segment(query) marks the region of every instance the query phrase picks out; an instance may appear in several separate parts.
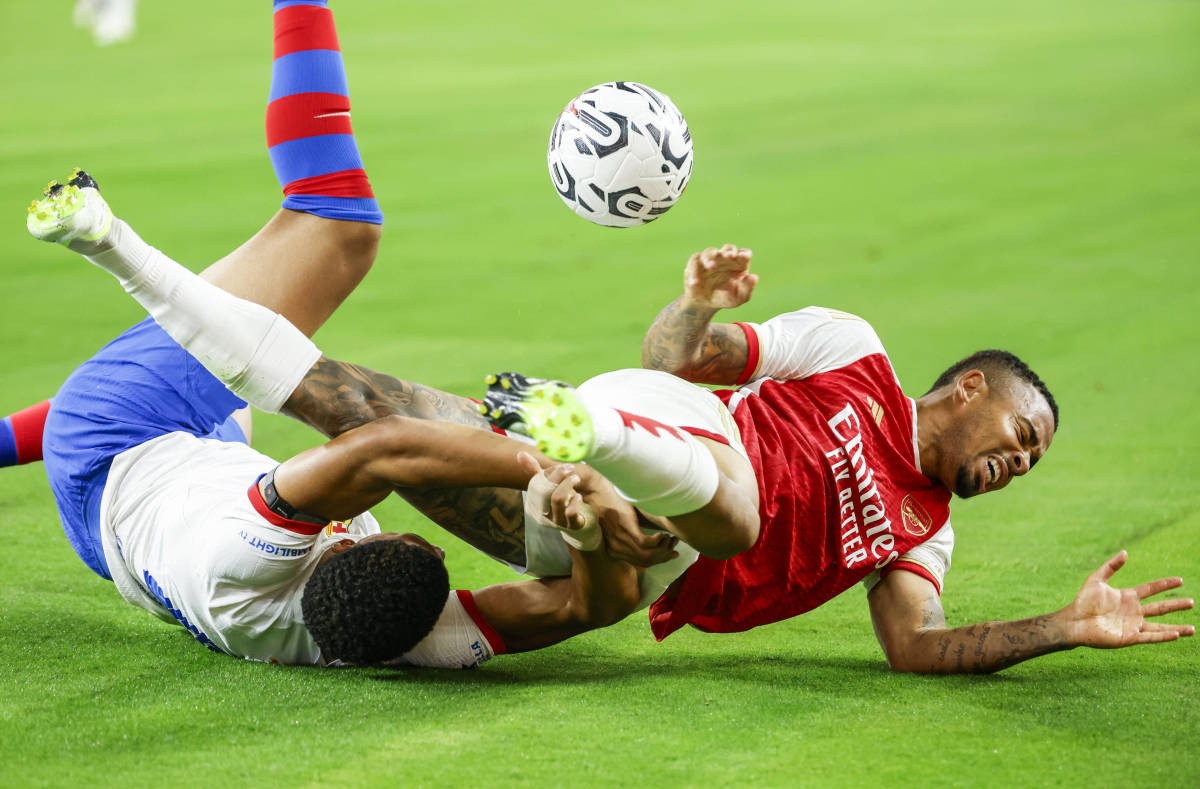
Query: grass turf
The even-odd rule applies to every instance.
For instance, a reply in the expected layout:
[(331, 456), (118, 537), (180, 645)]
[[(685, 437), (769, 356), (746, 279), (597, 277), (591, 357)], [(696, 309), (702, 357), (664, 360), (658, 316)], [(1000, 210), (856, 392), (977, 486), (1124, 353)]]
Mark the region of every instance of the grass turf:
[[(944, 601), (951, 624), (1030, 615), (1063, 606), (1089, 571), (1121, 547), (1133, 556), (1116, 581), (1130, 584), (1166, 574), (1200, 578), (1197, 386), (1200, 110), (1194, 87), (1200, 74), (1200, 10), (1192, 3), (1147, 2), (885, 3), (611, 3), (599, 9), (549, 3), (396, 6), (379, 1), (335, 4), (353, 94), (356, 132), (388, 222), (380, 262), (317, 339), (326, 352), (459, 393), (477, 394), (484, 372), (511, 368), (572, 379), (636, 362), (640, 335), (657, 309), (677, 294), (682, 263), (693, 249), (729, 240), (754, 247), (761, 292), (735, 316), (753, 321), (812, 302), (859, 312), (875, 323), (912, 395), (952, 360), (985, 345), (1026, 355), (1061, 400), (1064, 426), (1043, 466), (1003, 495), (955, 505), (958, 545)], [(683, 632), (655, 645), (643, 616), (541, 653), (500, 659), (473, 673), (327, 671), (248, 664), (206, 652), (181, 632), (132, 609), (76, 559), (63, 539), (40, 467), (0, 472), (0, 764), (0, 784), (467, 785), (611, 784), (817, 786), (867, 783), (981, 785), (1195, 785), (1200, 744), (1200, 650), (1196, 641), (1110, 653), (1080, 650), (1048, 656), (988, 678), (920, 678), (886, 672), (858, 589), (792, 622), (727, 637)], [(4, 297), (0, 414), (51, 394), (73, 367), (139, 314), (106, 275), (24, 235), (20, 210), (46, 180), (81, 164), (96, 173), (111, 203), (150, 241), (197, 269), (240, 243), (269, 217), (279, 202), (260, 131), (270, 62), (268, 4), (214, 0), (197, 9), (143, 2), (135, 41), (101, 52), (70, 26), (68, 4), (0, 4), (0, 49), (6, 112), (0, 116), (0, 202), (10, 218), (0, 236)], [(647, 229), (611, 231), (590, 226), (558, 206), (542, 165), (544, 141), (557, 109), (583, 87), (614, 78), (633, 78), (666, 90), (687, 115), (696, 140), (697, 173), (680, 207)], [(388, 528), (420, 531), (446, 546), (455, 585), (473, 587), (508, 579), (508, 573), (388, 501), (378, 512)], [(315, 436), (286, 420), (259, 418), (255, 444), (279, 458), (311, 445)]]

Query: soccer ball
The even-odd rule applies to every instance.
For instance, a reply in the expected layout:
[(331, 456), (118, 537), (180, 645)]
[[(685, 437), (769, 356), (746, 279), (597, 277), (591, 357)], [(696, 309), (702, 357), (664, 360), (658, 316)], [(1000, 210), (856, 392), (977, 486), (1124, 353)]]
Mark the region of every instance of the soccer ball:
[(592, 87), (568, 103), (551, 130), (547, 158), (551, 179), (561, 199), (573, 212), (597, 224), (616, 227), (629, 227), (645, 224), (661, 216), (679, 200), (690, 178), (693, 165), (692, 137), (683, 116), (666, 95), (636, 82), (611, 82)]

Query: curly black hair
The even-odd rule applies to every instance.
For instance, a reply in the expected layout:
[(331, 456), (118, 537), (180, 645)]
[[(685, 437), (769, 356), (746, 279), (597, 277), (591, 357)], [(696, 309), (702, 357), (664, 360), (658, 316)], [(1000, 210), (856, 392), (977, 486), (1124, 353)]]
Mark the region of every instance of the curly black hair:
[(979, 351), (957, 362), (941, 374), (930, 388), (930, 392), (955, 381), (963, 372), (973, 369), (979, 369), (986, 373), (996, 373), (1007, 374), (1032, 386), (1045, 398), (1052, 412), (1056, 431), (1059, 424), (1059, 410), (1054, 397), (1039, 376), (1020, 358), (1008, 351), (992, 349)]
[(425, 548), (394, 540), (380, 540), (358, 545), (334, 556), (317, 567), (304, 588), (301, 604), (305, 624), (325, 657), (357, 665), (375, 665), (400, 656), (412, 648), (431, 631), (442, 611), (449, 595), (449, 579), (444, 563)]

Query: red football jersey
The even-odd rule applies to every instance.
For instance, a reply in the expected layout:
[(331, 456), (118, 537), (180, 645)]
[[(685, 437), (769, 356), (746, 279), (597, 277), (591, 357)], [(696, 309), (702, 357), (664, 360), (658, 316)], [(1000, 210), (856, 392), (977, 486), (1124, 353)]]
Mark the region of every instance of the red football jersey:
[(744, 380), (755, 379), (740, 389), (715, 392), (732, 411), (759, 482), (761, 533), (754, 547), (726, 561), (702, 557), (650, 609), (651, 628), (660, 640), (688, 622), (705, 631), (734, 632), (789, 618), (821, 605), (874, 572), (902, 566), (941, 584), (921, 566), (902, 562), (906, 553), (948, 526), (950, 493), (920, 472), (916, 439), (915, 402), (905, 395), (876, 334), (867, 323), (854, 316), (820, 308), (808, 308), (758, 324), (741, 324), (751, 348)]

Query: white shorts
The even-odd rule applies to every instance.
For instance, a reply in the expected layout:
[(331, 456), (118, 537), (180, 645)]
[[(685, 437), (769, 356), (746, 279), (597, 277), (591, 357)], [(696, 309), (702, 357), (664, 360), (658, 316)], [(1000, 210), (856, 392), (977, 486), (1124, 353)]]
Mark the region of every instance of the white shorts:
[[(677, 427), (689, 433), (726, 443), (745, 458), (746, 454), (737, 426), (725, 405), (710, 391), (665, 372), (639, 369), (628, 369), (603, 374), (590, 379), (578, 388), (582, 396), (604, 402), (606, 405)], [(526, 568), (513, 568), (538, 577), (566, 576), (572, 572), (571, 557), (558, 529), (539, 521), (537, 516), (526, 511), (525, 523)], [(641, 576), (641, 598), (637, 610), (647, 608), (697, 560), (699, 553), (689, 545), (680, 541), (677, 546), (679, 557), (647, 569)]]

